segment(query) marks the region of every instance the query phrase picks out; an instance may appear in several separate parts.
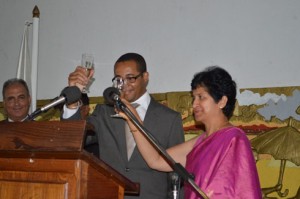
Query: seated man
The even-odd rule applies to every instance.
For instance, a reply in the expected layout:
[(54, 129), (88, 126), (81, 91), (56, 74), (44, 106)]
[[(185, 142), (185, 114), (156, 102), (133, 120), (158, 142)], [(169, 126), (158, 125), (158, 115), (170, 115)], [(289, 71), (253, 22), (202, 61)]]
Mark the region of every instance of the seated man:
[(31, 98), (27, 84), (23, 79), (12, 78), (12, 79), (7, 80), (3, 85), (2, 93), (3, 97), (3, 104), (4, 110), (7, 116), (7, 118), (1, 122), (22, 122), (27, 120), (28, 118), (28, 114), (31, 102)]

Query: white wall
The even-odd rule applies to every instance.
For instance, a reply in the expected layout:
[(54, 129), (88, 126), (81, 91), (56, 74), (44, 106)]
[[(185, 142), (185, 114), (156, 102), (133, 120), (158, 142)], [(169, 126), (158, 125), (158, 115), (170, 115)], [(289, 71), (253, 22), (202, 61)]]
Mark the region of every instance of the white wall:
[(81, 53), (86, 52), (95, 53), (96, 71), (95, 76), (96, 80), (92, 86), (90, 96), (101, 96), (105, 88), (111, 85), (111, 79), (113, 75), (113, 64), (118, 57), (127, 52), (137, 52), (143, 55), (147, 61), (151, 77), (149, 87), (151, 93), (175, 91), (190, 91), (190, 82), (194, 73), (200, 71), (205, 67), (211, 65), (220, 65), (230, 72), (241, 88), (292, 86), (299, 86), (300, 62), (300, 0), (247, 0), (243, 1), (233, 0), (220, 1), (212, 0), (108, 0), (0, 0), (0, 86), (7, 79), (15, 76), (24, 25), (25, 20), (31, 20), (33, 7), (37, 5), (41, 11), (39, 38), (38, 99), (48, 99), (58, 95), (61, 89), (67, 85), (67, 75), (80, 63)]

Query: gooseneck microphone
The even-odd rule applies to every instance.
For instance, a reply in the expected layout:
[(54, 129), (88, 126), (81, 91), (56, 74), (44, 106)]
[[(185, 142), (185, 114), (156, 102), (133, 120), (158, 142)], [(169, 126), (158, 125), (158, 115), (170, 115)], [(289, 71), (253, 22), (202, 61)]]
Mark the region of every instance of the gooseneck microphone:
[(114, 102), (120, 101), (120, 93), (118, 89), (114, 87), (108, 87), (108, 88), (104, 90), (103, 95), (104, 98), (108, 104), (113, 105), (116, 103)]
[(67, 87), (63, 89), (61, 93), (59, 98), (48, 104), (40, 108), (36, 109), (33, 113), (29, 115), (29, 120), (32, 120), (40, 114), (57, 105), (65, 102), (67, 104), (71, 104), (77, 101), (81, 98), (81, 92), (79, 88), (75, 86), (70, 86), (72, 87)]

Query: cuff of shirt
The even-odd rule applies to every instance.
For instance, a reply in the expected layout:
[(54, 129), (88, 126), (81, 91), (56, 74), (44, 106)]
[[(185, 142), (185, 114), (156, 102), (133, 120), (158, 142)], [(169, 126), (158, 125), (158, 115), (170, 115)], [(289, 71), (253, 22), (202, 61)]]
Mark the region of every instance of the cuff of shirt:
[(79, 107), (78, 105), (78, 107), (74, 109), (75, 108), (70, 109), (66, 107), (68, 106), (64, 105), (63, 108), (63, 113), (62, 117), (65, 119), (71, 117), (72, 116), (78, 111)]

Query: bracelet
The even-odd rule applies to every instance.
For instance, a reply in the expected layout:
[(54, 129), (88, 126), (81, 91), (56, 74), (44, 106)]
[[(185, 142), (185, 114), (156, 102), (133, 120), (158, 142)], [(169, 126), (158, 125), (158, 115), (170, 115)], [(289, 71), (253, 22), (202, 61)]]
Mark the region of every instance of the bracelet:
[(134, 133), (132, 132), (137, 132), (139, 130), (136, 129), (132, 130), (131, 128), (130, 131), (130, 132)]

